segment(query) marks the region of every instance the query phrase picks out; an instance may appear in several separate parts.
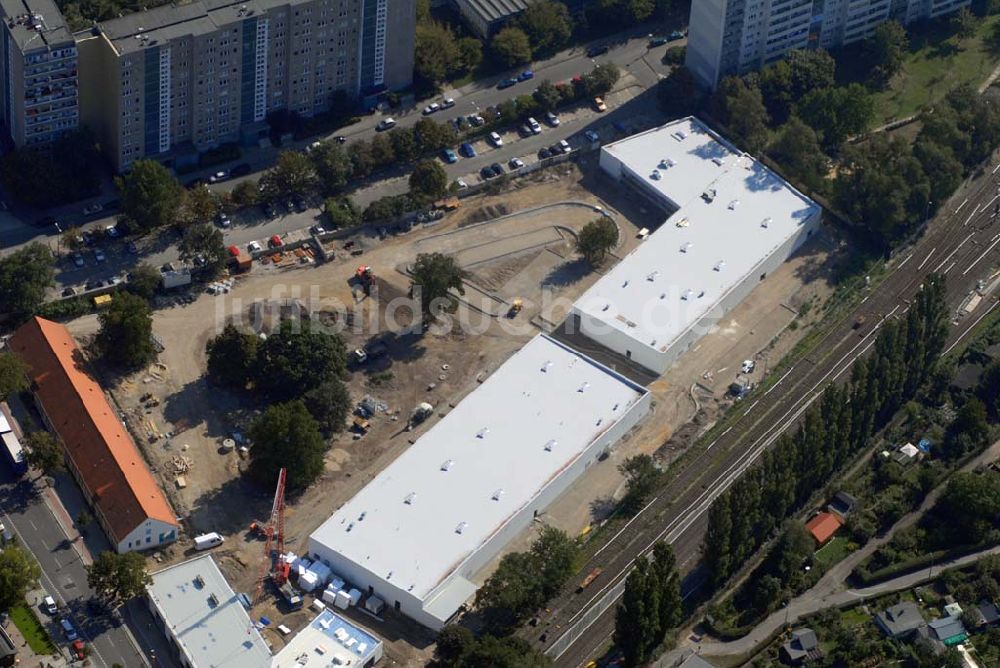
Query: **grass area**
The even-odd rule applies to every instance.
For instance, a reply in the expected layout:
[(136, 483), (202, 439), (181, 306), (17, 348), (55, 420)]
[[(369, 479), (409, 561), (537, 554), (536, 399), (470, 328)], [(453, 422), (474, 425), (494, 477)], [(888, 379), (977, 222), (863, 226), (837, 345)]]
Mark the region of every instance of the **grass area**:
[[(910, 36), (910, 52), (902, 70), (885, 90), (875, 93), (876, 111), (875, 126), (915, 114), (923, 107), (941, 98), (952, 88), (960, 84), (968, 83), (977, 87), (985, 80), (1000, 61), (1000, 52), (990, 44), (994, 28), (1000, 20), (1000, 16), (990, 16), (978, 21), (976, 34), (965, 40), (952, 34), (953, 29), (946, 20), (911, 29)], [(859, 58), (856, 63), (849, 54), (847, 59), (845, 75), (854, 80), (865, 80), (871, 68)]]
[(842, 560), (859, 547), (848, 539), (843, 537), (834, 537), (833, 539), (814, 554), (814, 559), (817, 563), (827, 569)]
[(857, 606), (846, 609), (841, 612), (841, 619), (846, 627), (854, 627), (869, 623), (870, 623), (872, 619), (870, 615), (865, 613), (860, 606)]
[(10, 618), (20, 632), (25, 638), (31, 650), (38, 655), (47, 655), (56, 654), (56, 648), (52, 643), (47, 632), (24, 603), (11, 608), (9, 612)]

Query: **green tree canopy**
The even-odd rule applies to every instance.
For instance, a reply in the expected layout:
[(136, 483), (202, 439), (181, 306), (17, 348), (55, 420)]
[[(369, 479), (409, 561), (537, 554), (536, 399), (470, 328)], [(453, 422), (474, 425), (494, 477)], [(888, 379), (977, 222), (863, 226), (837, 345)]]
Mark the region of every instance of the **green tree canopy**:
[(723, 79), (713, 95), (710, 106), (712, 115), (725, 125), (733, 139), (751, 153), (759, 153), (767, 143), (769, 118), (760, 90), (755, 86), (749, 85), (741, 78), (731, 76)]
[(655, 489), (660, 477), (660, 472), (650, 455), (641, 454), (629, 458), (619, 465), (619, 471), (624, 475), (626, 482), (626, 494), (622, 501), (622, 506), (625, 511), (631, 514), (638, 512), (645, 503), (649, 496)]
[(307, 409), (316, 421), (323, 433), (329, 435), (343, 431), (352, 407), (352, 400), (346, 384), (338, 378), (333, 378), (304, 393), (302, 399)]
[(944, 518), (956, 533), (955, 537), (959, 543), (979, 543), (992, 533), (996, 534), (1000, 528), (1000, 476), (988, 472), (983, 473), (963, 472), (955, 473), (950, 479), (938, 503), (940, 508), (935, 509), (935, 514)]
[(27, 364), (15, 353), (7, 351), (0, 351), (0, 401), (5, 401), (9, 396), (24, 391), (29, 387), (27, 377), (29, 370)]
[(441, 164), (434, 160), (423, 160), (415, 166), (409, 178), (409, 184), (412, 196), (416, 199), (423, 201), (431, 201), (441, 197), (447, 193), (449, 183), (447, 174)]
[(796, 113), (820, 135), (823, 145), (827, 148), (835, 148), (851, 136), (860, 134), (866, 130), (874, 115), (874, 102), (872, 97), (864, 87), (856, 83), (841, 87), (834, 87), (814, 90), (803, 97), (796, 106)]
[(890, 79), (900, 71), (905, 60), (909, 43), (909, 39), (905, 28), (896, 21), (887, 21), (876, 26), (873, 36), (867, 41), (867, 52), (872, 73), (871, 78), (874, 83), (882, 86), (887, 85)]
[(128, 281), (126, 284), (126, 290), (136, 295), (148, 300), (154, 296), (159, 288), (162, 278), (161, 272), (151, 265), (145, 262), (141, 262), (132, 269), (129, 273)]
[(48, 431), (38, 430), (27, 434), (24, 444), (26, 448), (25, 456), (28, 463), (43, 472), (49, 474), (63, 469), (65, 465), (64, 453), (61, 445)]
[(16, 544), (10, 544), (0, 550), (0, 610), (7, 610), (16, 605), (21, 604), (27, 591), (37, 582), (41, 572), (37, 563), (31, 555)]
[(259, 185), (262, 195), (268, 198), (273, 198), (291, 195), (301, 195), (306, 194), (313, 190), (317, 183), (317, 176), (312, 162), (309, 157), (298, 151), (285, 150), (280, 153), (275, 166), (265, 172), (260, 178)]
[(826, 186), (826, 176), (829, 170), (829, 160), (821, 149), (816, 132), (796, 116), (792, 116), (780, 129), (770, 147), (768, 152), (790, 175), (803, 183), (807, 188), (816, 192), (822, 192)]
[(287, 485), (290, 490), (298, 490), (307, 487), (321, 475), (324, 467), (324, 454), (327, 448), (318, 425), (301, 400), (272, 404), (254, 420), (248, 433), (254, 444), (250, 451), (250, 474), (263, 485), (270, 486), (274, 484), (281, 468), (287, 468)]
[(46, 289), (54, 285), (54, 259), (51, 252), (47, 246), (38, 242), (32, 242), (20, 249), (0, 259), (0, 310), (11, 313), (17, 323), (29, 317), (44, 301)]
[(350, 198), (344, 197), (339, 198), (329, 198), (324, 201), (323, 210), (323, 224), (326, 229), (332, 230), (350, 227), (358, 223), (359, 216), (358, 212)]
[(422, 313), (426, 316), (434, 316), (443, 309), (450, 309), (454, 303), (449, 290), (456, 290), (459, 294), (464, 295), (464, 280), (466, 273), (452, 256), (436, 253), (422, 253), (417, 256), (411, 271), (411, 294), (419, 296)]
[(217, 196), (208, 188), (207, 184), (200, 184), (185, 192), (180, 218), (182, 222), (187, 224), (211, 222), (215, 215), (219, 212), (221, 203)]
[(517, 23), (527, 36), (535, 56), (552, 53), (566, 45), (572, 33), (573, 26), (566, 5), (558, 0), (541, 0), (529, 5), (520, 15)]
[(141, 159), (134, 162), (128, 172), (123, 177), (116, 177), (115, 182), (121, 194), (121, 220), (129, 231), (142, 232), (170, 225), (177, 221), (179, 211), (185, 195), (184, 189), (163, 165), (153, 160)]
[(258, 346), (260, 339), (251, 332), (242, 332), (230, 322), (218, 335), (207, 342), (206, 346), (208, 378), (214, 383), (237, 390), (244, 390), (254, 375), (254, 369), (257, 359)]
[(255, 205), (258, 201), (260, 196), (257, 181), (249, 179), (236, 184), (230, 194), (230, 200), (233, 205), (238, 208), (249, 207)]
[(311, 151), (309, 156), (312, 161), (321, 192), (332, 195), (342, 192), (352, 175), (354, 169), (349, 156), (340, 144), (333, 142), (325, 141)]
[(103, 358), (113, 365), (126, 370), (138, 369), (154, 360), (156, 353), (152, 339), (152, 314), (148, 303), (145, 299), (126, 292), (121, 292), (115, 296), (113, 300), (98, 316), (100, 327), (95, 340), (96, 346)]
[(415, 34), (414, 72), (419, 76), (433, 83), (438, 83), (444, 81), (448, 75), (456, 70), (461, 55), (455, 35), (449, 26), (438, 21), (429, 20), (417, 23)]
[(195, 223), (185, 229), (178, 247), (180, 258), (185, 261), (191, 261), (200, 256), (205, 261), (203, 267), (213, 276), (223, 269), (229, 256), (228, 252), (225, 246), (222, 231), (210, 223)]
[(88, 585), (96, 592), (99, 597), (114, 605), (123, 603), (145, 594), (146, 587), (153, 582), (146, 569), (144, 557), (136, 552), (121, 554), (109, 551), (102, 551), (91, 565), (86, 566)]
[(528, 36), (521, 28), (509, 26), (500, 30), (492, 39), (490, 47), (495, 56), (503, 67), (512, 67), (530, 62), (532, 55), (531, 43)]
[(588, 223), (579, 232), (576, 244), (576, 249), (588, 264), (595, 267), (603, 263), (608, 253), (618, 242), (619, 235), (618, 228), (612, 219), (604, 216)]
[(258, 349), (258, 370), (255, 377), (255, 385), (272, 399), (279, 401), (300, 396), (330, 379), (343, 377), (346, 369), (346, 350), (340, 337), (326, 332), (309, 320), (286, 321), (281, 323), (277, 332), (272, 333)]
[(758, 79), (762, 97), (772, 121), (777, 124), (784, 123), (789, 117), (795, 103), (811, 91), (835, 86), (835, 60), (823, 49), (809, 50), (791, 50), (782, 59), (760, 69)]

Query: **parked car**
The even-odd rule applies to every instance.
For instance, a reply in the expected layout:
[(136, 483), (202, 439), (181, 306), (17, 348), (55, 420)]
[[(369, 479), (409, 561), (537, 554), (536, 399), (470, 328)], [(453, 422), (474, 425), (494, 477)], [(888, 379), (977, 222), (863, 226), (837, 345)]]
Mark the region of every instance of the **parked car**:
[(109, 225), (104, 228), (104, 232), (105, 236), (111, 239), (115, 239), (121, 236), (121, 233), (118, 229), (116, 225)]
[(104, 253), (101, 249), (94, 249), (94, 257), (96, 262), (101, 263), (105, 261), (106, 257)]
[(686, 31), (675, 30), (670, 33), (669, 38), (672, 41), (683, 39), (686, 35)]
[(556, 146), (558, 147), (561, 153), (568, 153), (572, 150), (567, 140), (563, 139), (564, 140), (560, 140)]
[(292, 196), (292, 202), (294, 205), (296, 211), (301, 212), (305, 212), (308, 207), (307, 203), (305, 199), (302, 195), (297, 194)]
[(71, 641), (77, 639), (78, 635), (75, 629), (70, 621), (63, 617), (60, 621), (60, 625), (67, 639)]
[(537, 135), (541, 133), (542, 131), (541, 127), (537, 120), (532, 117), (527, 118), (527, 123), (530, 129), (532, 134)]
[(502, 90), (513, 86), (518, 83), (518, 79), (514, 78), (508, 78), (500, 81), (497, 85), (497, 89)]
[(266, 217), (271, 218), (276, 217), (277, 212), (271, 202), (263, 202), (261, 206), (262, 211)]
[(85, 645), (82, 640), (78, 639), (73, 641), (71, 647), (74, 655), (77, 659), (82, 661), (86, 658), (86, 654)]
[(593, 143), (598, 142), (600, 138), (597, 132), (587, 129), (589, 130), (584, 131), (583, 135), (589, 142)]
[(70, 297), (75, 295), (76, 294), (76, 290), (72, 287), (66, 287), (61, 293), (63, 297)]
[(260, 252), (263, 249), (259, 242), (254, 241), (249, 243), (247, 247), (249, 252), (252, 253)]
[(508, 162), (509, 167), (512, 171), (517, 170), (525, 166), (525, 163), (521, 159), (517, 158), (513, 158)]
[(500, 163), (493, 163), (490, 167), (495, 177), (496, 176), (501, 176), (505, 173), (503, 168)]
[(94, 203), (87, 206), (83, 208), (83, 215), (88, 216), (93, 215), (99, 213), (103, 210), (103, 206), (99, 203)]
[(347, 137), (343, 135), (338, 135), (333, 138), (338, 144), (342, 144), (346, 143), (347, 139)]
[(221, 170), (209, 176), (209, 183), (218, 183), (226, 180), (229, 178), (229, 174), (226, 170)]
[(454, 150), (449, 148), (447, 148), (442, 151), (442, 158), (445, 162), (449, 164), (453, 164), (458, 161), (458, 157)]
[(483, 180), (488, 180), (494, 176), (491, 166), (483, 166), (480, 171), (480, 175)]
[(73, 254), (73, 262), (75, 266), (79, 268), (85, 266), (85, 261), (81, 253), (78, 252)]
[(560, 124), (560, 119), (554, 112), (550, 111), (546, 112), (545, 119), (548, 124), (552, 127), (558, 127)]
[(231, 169), (230, 174), (234, 177), (244, 176), (250, 174), (252, 171), (252, 166), (248, 163), (242, 163), (237, 165)]
[(42, 606), (46, 613), (53, 615), (57, 614), (58, 610), (57, 605), (54, 599), (51, 595), (46, 595), (43, 599), (43, 606)]
[(647, 48), (655, 48), (661, 46), (665, 44), (669, 41), (667, 37), (655, 37), (650, 39), (647, 45)]
[(532, 130), (527, 124), (523, 124), (519, 127), (518, 132), (521, 137), (527, 137), (532, 135)]
[(423, 115), (430, 115), (437, 112), (441, 109), (441, 105), (438, 103), (431, 103), (425, 107), (422, 111)]
[(276, 234), (269, 238), (269, 246), (274, 248), (283, 246), (283, 241), (279, 235)]
[(608, 53), (610, 49), (610, 45), (596, 45), (591, 47), (587, 50), (586, 54), (588, 58), (594, 58), (601, 55)]
[(393, 118), (389, 117), (381, 120), (376, 127), (376, 131), (386, 131), (396, 126), (396, 122)]
[(605, 112), (607, 108), (605, 102), (602, 97), (598, 96), (593, 99), (593, 108), (598, 112)]
[(503, 141), (501, 137), (498, 133), (494, 131), (488, 135), (488, 140), (494, 147), (499, 148), (503, 145)]
[(448, 109), (454, 107), (456, 103), (454, 99), (449, 97), (450, 98), (444, 98), (441, 103), (441, 109)]
[(326, 230), (322, 225), (317, 224), (312, 226), (311, 226), (310, 230), (311, 234), (316, 235), (320, 235), (324, 234)]
[(468, 189), (468, 184), (462, 179), (458, 179), (454, 182), (458, 190)]
[(543, 147), (543, 148), (539, 150), (537, 155), (539, 159), (545, 159), (551, 157), (552, 154), (548, 148)]
[(460, 153), (467, 158), (474, 158), (477, 154), (474, 148), (471, 143), (466, 142), (461, 145), (460, 149)]
[(744, 360), (741, 365), (741, 373), (748, 374), (754, 371), (756, 365), (754, 360)]
[(92, 290), (97, 289), (103, 286), (103, 281), (99, 279), (90, 279), (85, 285), (85, 290)]
[(468, 122), (475, 127), (480, 127), (485, 124), (485, 120), (480, 114), (474, 114), (467, 117)]
[(231, 221), (228, 215), (223, 212), (219, 212), (216, 217), (216, 222), (220, 227), (225, 228), (229, 228), (231, 225)]
[(530, 70), (526, 70), (518, 75), (517, 80), (520, 82), (526, 81), (534, 78), (534, 73)]

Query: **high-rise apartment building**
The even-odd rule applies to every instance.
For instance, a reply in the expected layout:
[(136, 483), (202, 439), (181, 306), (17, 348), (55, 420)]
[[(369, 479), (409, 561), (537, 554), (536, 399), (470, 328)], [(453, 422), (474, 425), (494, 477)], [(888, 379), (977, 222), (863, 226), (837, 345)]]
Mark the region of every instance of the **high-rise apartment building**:
[(779, 59), (790, 50), (817, 47), (832, 49), (869, 37), (880, 23), (892, 19), (905, 23), (937, 17), (971, 4), (971, 0), (695, 0), (691, 9), (686, 64), (698, 80), (713, 88), (722, 77), (752, 70)]
[(0, 0), (0, 14), (4, 23), (0, 56), (0, 87), (3, 99), (0, 103), (0, 122), (16, 147), (42, 145), (77, 127), (79, 120), (78, 100), (77, 49), (73, 36), (66, 26), (53, 0)]
[(122, 170), (141, 157), (179, 164), (196, 159), (199, 152), (233, 141), (254, 142), (267, 133), (266, 114), (285, 109), (306, 116), (330, 110), (335, 93), (341, 90), (353, 98), (409, 85), (412, 76), (415, 16), (415, 0), (196, 0), (190, 4), (166, 6), (101, 23), (86, 35), (78, 35), (81, 67), (81, 121), (94, 130), (116, 168)]

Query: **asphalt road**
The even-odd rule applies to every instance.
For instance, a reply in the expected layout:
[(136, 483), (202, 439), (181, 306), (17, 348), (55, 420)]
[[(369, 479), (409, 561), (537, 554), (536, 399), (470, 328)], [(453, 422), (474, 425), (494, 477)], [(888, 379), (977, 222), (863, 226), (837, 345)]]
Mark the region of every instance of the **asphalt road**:
[[(744, 414), (692, 461), (644, 508), (588, 560), (581, 573), (600, 566), (605, 572), (583, 593), (575, 593), (575, 581), (540, 615), (537, 627), (526, 627), (521, 634), (564, 666), (579, 666), (598, 656), (609, 643), (613, 629), (615, 605), (623, 589), (624, 579), (637, 557), (647, 554), (655, 542), (663, 539), (673, 544), (680, 567), (686, 571), (685, 594), (697, 586), (704, 576), (696, 570), (707, 511), (713, 500), (738, 478), (783, 432), (794, 425), (828, 383), (843, 380), (853, 361), (869, 350), (885, 317), (901, 317), (926, 275), (935, 271), (947, 274), (948, 305), (955, 308), (979, 279), (986, 278), (996, 263), (1000, 231), (993, 208), (1000, 198), (995, 168), (991, 166), (984, 176), (960, 190), (944, 208), (918, 243), (909, 251), (894, 258), (888, 276), (866, 296), (858, 308), (834, 325), (807, 356), (799, 360), (770, 388), (758, 396), (752, 393), (737, 409)], [(950, 329), (950, 345), (962, 337), (998, 303), (990, 298)], [(866, 316), (866, 325), (857, 331), (852, 326), (858, 314)]]

